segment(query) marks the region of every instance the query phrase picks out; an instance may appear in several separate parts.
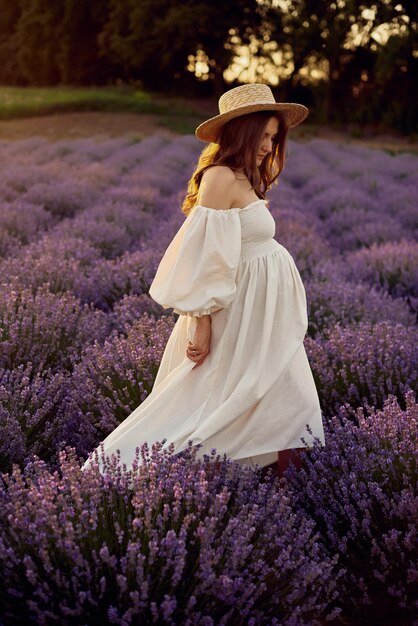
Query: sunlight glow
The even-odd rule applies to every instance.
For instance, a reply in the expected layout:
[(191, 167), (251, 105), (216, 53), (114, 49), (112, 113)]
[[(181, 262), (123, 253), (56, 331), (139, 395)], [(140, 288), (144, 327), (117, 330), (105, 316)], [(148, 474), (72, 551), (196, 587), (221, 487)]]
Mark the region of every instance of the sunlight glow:
[[(294, 70), (293, 53), (290, 45), (279, 48), (275, 41), (270, 40), (271, 33), (267, 27), (263, 38), (259, 40), (252, 36), (248, 45), (243, 44), (235, 29), (229, 29), (229, 40), (225, 43), (225, 47), (233, 52), (231, 64), (224, 72), (224, 77), (227, 82), (238, 81), (247, 83), (258, 82), (264, 82), (276, 87), (283, 80), (290, 79)], [(355, 20), (355, 16), (350, 16), (351, 27), (343, 47), (348, 50), (353, 50), (358, 47), (366, 44), (371, 38), (370, 48), (375, 51), (378, 46), (384, 46), (392, 35), (400, 35), (407, 32), (409, 20), (408, 16), (402, 14), (404, 8), (401, 4), (397, 4), (394, 9), (400, 13), (392, 23), (384, 23), (374, 28), (374, 22), (376, 15), (375, 7), (363, 9), (362, 16), (366, 23), (359, 25)], [(308, 59), (295, 78), (303, 84), (315, 84), (327, 78), (328, 72), (328, 63), (313, 54)], [(203, 49), (199, 48), (194, 55), (189, 55), (187, 69), (191, 72), (200, 80), (208, 80), (211, 76), (211, 71), (215, 62), (209, 58)], [(290, 11), (291, 0), (270, 0), (271, 4), (285, 13)], [(346, 5), (346, 0), (335, 0), (332, 6), (342, 10)], [(321, 31), (321, 36), (326, 42), (330, 35), (330, 30), (325, 27)], [(282, 30), (289, 33), (289, 27), (285, 25)], [(261, 5), (265, 4), (265, 0), (256, 0)], [(301, 25), (308, 28), (310, 23), (305, 22)], [(316, 16), (312, 15), (311, 20), (315, 21)]]
[(210, 62), (209, 58), (206, 54), (202, 49), (198, 49), (195, 55), (188, 55), (188, 61), (187, 70), (193, 73), (199, 79), (204, 80), (208, 80), (210, 68), (209, 63)]
[[(235, 42), (234, 50), (235, 54), (229, 67), (224, 73), (224, 78), (229, 82), (239, 79), (240, 81), (248, 83), (255, 82), (267, 82), (274, 86), (279, 84), (280, 79), (285, 79), (289, 77), (294, 69), (291, 50), (286, 51), (278, 50), (278, 46), (276, 42), (271, 41), (261, 42), (253, 38), (249, 45), (243, 45)], [(240, 41), (237, 36), (232, 39)]]

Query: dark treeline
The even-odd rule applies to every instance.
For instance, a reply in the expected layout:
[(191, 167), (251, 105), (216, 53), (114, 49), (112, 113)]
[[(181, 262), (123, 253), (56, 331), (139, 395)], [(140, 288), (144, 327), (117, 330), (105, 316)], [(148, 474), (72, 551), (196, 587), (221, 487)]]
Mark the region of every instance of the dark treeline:
[[(255, 40), (258, 47), (257, 57), (263, 61), (270, 59), (272, 42), (285, 57), (288, 71), (285, 77), (281, 75), (279, 87), (274, 89), (276, 97), (290, 101), (300, 101), (312, 107), (317, 121), (357, 123), (392, 127), (404, 132), (417, 132), (418, 38), (416, 0), (366, 0), (362, 3), (351, 0), (263, 0), (183, 0), (14, 0), (0, 0), (0, 82), (5, 85), (36, 86), (71, 85), (110, 85), (121, 82), (160, 92), (186, 95), (219, 95), (226, 87), (223, 75), (233, 59), (237, 42), (243, 45)], [(196, 77), (188, 65), (198, 51), (208, 63), (209, 72), (204, 79)], [(381, 25), (389, 30), (389, 36), (380, 42), (369, 35)], [(321, 69), (323, 76), (311, 81), (304, 71), (307, 67)], [(268, 82), (268, 75), (259, 75), (257, 81)], [(358, 40), (352, 43), (353, 28), (358, 34)]]

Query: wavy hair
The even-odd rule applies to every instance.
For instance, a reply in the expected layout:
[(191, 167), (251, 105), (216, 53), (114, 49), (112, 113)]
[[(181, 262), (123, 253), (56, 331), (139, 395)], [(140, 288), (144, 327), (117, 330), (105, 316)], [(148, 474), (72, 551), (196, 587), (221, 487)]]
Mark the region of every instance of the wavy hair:
[[(214, 165), (225, 165), (234, 171), (243, 170), (258, 197), (264, 200), (267, 192), (283, 170), (285, 162), (285, 150), (288, 132), (288, 127), (279, 112), (271, 111), (258, 111), (253, 113), (242, 115), (227, 122), (221, 127), (216, 143), (209, 143), (201, 152), (198, 162), (188, 183), (187, 193), (181, 207), (182, 212), (187, 215), (196, 203), (202, 177), (205, 170)], [(263, 138), (263, 132), (268, 122), (271, 117), (276, 117), (279, 121), (277, 134), (273, 139), (271, 152), (265, 156), (259, 167), (256, 162), (257, 150)]]

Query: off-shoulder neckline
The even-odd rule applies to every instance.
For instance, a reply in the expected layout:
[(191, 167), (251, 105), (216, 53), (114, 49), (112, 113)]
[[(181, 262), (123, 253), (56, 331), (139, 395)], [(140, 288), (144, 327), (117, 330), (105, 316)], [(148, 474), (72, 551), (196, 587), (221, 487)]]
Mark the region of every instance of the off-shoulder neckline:
[(207, 207), (203, 205), (199, 204), (197, 204), (192, 208), (201, 208), (216, 212), (223, 213), (233, 211), (242, 211), (247, 209), (259, 202), (267, 203), (267, 201), (263, 199), (258, 199), (243, 207), (232, 207), (229, 209), (216, 209), (211, 207)]

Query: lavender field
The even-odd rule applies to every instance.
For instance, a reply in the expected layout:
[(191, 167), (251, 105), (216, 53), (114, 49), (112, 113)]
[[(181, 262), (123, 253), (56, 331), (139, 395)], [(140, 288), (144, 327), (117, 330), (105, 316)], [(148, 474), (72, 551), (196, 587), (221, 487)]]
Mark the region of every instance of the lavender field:
[(278, 185), (269, 192), (269, 208), (276, 222), (276, 239), (291, 252), (304, 282), (308, 304), (309, 327), (305, 345), (321, 401), (327, 445), (312, 447), (300, 472), (291, 466), (280, 483), (216, 455), (198, 461), (193, 448), (179, 455), (142, 445), (143, 463), (138, 472), (109, 461), (107, 473), (80, 471), (84, 458), (149, 395), (176, 316), (153, 302), (147, 293), (161, 257), (184, 217), (179, 207), (202, 144), (189, 134), (170, 141), (156, 135), (138, 142), (121, 139), (48, 142), (39, 138), (0, 145), (0, 484), (0, 626), (31, 624), (89, 626), (108, 624), (265, 625), (365, 624), (384, 626), (417, 624), (417, 586), (418, 276), (418, 157), (408, 153), (392, 156), (384, 152), (317, 139), (305, 144), (290, 141), (288, 162)]

